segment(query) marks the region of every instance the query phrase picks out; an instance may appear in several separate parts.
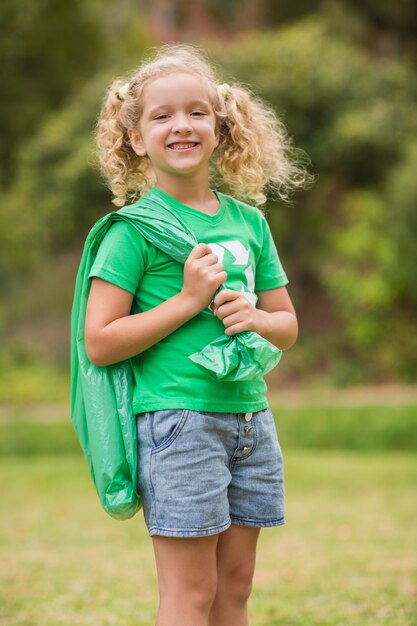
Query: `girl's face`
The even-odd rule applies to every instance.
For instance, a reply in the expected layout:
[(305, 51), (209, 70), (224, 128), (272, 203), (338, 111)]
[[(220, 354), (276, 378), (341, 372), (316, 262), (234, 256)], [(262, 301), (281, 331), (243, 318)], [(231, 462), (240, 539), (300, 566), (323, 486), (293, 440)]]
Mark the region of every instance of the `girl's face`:
[(187, 73), (173, 73), (154, 80), (145, 86), (142, 96), (142, 113), (138, 129), (132, 129), (129, 134), (132, 147), (139, 156), (148, 156), (152, 164), (158, 182), (174, 177), (191, 177), (206, 173), (208, 182), (209, 160), (219, 141), (215, 115), (209, 97), (207, 88), (202, 79), (195, 75)]

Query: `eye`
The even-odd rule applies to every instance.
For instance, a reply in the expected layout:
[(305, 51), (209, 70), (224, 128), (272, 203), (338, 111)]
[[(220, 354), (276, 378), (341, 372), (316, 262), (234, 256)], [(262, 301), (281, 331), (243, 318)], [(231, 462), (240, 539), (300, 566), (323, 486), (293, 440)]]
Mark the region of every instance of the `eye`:
[(198, 111), (194, 111), (190, 114), (193, 116), (204, 116), (207, 114), (203, 111), (202, 111), (196, 110)]
[(164, 120), (168, 118), (170, 116), (167, 114), (159, 114), (152, 119), (157, 120)]

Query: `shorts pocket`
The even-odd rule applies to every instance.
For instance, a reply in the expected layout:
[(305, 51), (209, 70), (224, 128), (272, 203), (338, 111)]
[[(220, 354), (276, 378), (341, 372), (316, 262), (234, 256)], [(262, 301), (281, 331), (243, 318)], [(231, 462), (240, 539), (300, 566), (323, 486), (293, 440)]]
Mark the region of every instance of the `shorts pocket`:
[(265, 422), (266, 432), (268, 437), (270, 437), (274, 444), (275, 448), (275, 452), (278, 457), (282, 462), (283, 456), (279, 440), (277, 428), (275, 419), (270, 409), (266, 409), (267, 413)]
[(163, 410), (155, 411), (149, 415), (149, 423), (152, 442), (152, 453), (157, 453), (167, 448), (177, 439), (186, 423), (190, 411), (185, 409), (169, 409)]

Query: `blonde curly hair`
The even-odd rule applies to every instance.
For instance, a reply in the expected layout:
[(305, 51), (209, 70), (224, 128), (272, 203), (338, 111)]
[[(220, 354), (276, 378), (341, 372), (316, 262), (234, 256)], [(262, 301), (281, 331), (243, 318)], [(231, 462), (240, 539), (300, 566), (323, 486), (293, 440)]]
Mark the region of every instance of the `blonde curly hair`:
[(221, 178), (234, 197), (260, 206), (266, 202), (265, 190), (274, 197), (288, 201), (291, 190), (303, 187), (309, 182), (310, 176), (303, 165), (294, 159), (295, 151), (284, 127), (271, 108), (240, 84), (220, 85), (214, 70), (202, 51), (187, 45), (166, 45), (157, 49), (126, 79), (115, 80), (107, 91), (97, 125), (96, 141), (99, 161), (102, 172), (114, 196), (113, 203), (122, 207), (126, 202), (134, 201), (148, 191), (156, 182), (150, 158), (136, 155), (130, 143), (128, 130), (138, 128), (142, 110), (141, 102), (144, 88), (150, 81), (172, 73), (193, 73), (204, 80), (216, 119), (220, 140), (212, 158), (212, 175)]

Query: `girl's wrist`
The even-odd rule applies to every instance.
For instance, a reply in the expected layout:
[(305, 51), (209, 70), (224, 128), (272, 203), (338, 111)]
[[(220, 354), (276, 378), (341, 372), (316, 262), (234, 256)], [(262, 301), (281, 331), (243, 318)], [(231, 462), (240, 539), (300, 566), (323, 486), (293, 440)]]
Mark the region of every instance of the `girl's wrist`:
[(258, 321), (256, 332), (276, 346), (283, 350), (290, 348), (296, 341), (298, 333), (298, 327), (296, 315), (284, 310), (280, 311), (268, 312), (260, 309), (256, 309), (259, 314), (257, 317)]
[(256, 314), (255, 319), (255, 331), (260, 335), (265, 338), (271, 333), (272, 329), (270, 317), (269, 313), (260, 309), (255, 309)]
[(190, 295), (183, 291), (181, 291), (176, 295), (172, 299), (181, 310), (186, 318), (190, 319), (196, 316), (201, 310), (201, 308), (194, 298)]

